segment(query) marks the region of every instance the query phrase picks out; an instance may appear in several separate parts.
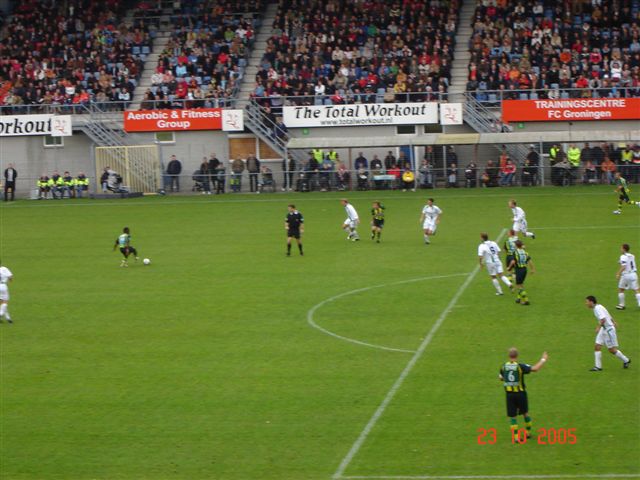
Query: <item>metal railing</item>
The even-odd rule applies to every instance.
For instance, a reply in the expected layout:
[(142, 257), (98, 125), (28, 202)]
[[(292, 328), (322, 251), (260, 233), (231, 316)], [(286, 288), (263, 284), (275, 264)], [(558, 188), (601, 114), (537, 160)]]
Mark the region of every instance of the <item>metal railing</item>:
[(489, 90), (478, 89), (464, 92), (465, 100), (472, 99), (492, 110), (501, 108), (502, 100), (568, 100), (596, 98), (633, 98), (640, 97), (640, 87), (622, 87), (612, 86), (596, 88), (564, 88), (554, 84), (546, 88), (540, 89)]
[(271, 108), (280, 108), (283, 106), (301, 106), (324, 105), (366, 103), (396, 103), (419, 102), (444, 102), (448, 101), (448, 93), (428, 92), (405, 92), (401, 93), (389, 92), (383, 92), (381, 91), (373, 92), (356, 93), (350, 92), (342, 92), (337, 95), (319, 95), (285, 96), (278, 95), (272, 96), (262, 96), (252, 95), (250, 99), (254, 102), (263, 103), (268, 103)]

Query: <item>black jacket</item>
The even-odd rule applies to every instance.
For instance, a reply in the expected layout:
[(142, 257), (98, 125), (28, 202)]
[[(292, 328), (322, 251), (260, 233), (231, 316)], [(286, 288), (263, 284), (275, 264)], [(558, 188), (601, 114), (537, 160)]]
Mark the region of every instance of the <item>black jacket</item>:
[(167, 168), (167, 173), (171, 175), (177, 175), (181, 174), (182, 166), (180, 161), (176, 159), (177, 160), (171, 160), (168, 165)]

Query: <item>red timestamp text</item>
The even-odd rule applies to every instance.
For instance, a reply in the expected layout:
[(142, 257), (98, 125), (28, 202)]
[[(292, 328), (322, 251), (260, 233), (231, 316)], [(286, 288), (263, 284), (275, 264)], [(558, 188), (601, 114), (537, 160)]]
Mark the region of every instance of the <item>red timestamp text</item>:
[[(520, 429), (512, 431), (511, 436), (511, 444), (525, 444), (529, 441), (542, 445), (574, 445), (578, 442), (576, 428), (540, 428), (536, 430), (535, 435), (531, 435), (524, 429)], [(478, 428), (478, 432), (477, 441), (478, 445), (492, 445), (497, 443), (498, 439), (498, 434), (496, 428)]]

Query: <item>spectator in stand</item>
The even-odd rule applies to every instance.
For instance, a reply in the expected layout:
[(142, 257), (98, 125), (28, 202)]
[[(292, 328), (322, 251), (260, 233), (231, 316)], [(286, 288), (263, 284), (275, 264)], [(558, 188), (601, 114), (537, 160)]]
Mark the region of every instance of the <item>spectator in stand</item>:
[(486, 165), (485, 169), (482, 175), (482, 181), (483, 187), (494, 187), (498, 186), (499, 169), (492, 160), (489, 160)]
[(455, 188), (458, 186), (457, 183), (457, 167), (456, 163), (451, 163), (447, 168), (447, 187), (450, 188)]

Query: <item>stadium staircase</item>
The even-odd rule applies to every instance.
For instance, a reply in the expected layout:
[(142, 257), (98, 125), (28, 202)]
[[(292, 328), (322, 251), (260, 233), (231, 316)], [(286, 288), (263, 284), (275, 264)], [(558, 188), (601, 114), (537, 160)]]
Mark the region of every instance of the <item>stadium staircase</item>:
[(260, 28), (256, 31), (256, 36), (247, 65), (245, 68), (243, 78), (240, 87), (236, 102), (236, 108), (243, 109), (249, 104), (251, 94), (255, 88), (255, 79), (266, 49), (268, 39), (272, 36), (273, 30), (273, 23), (276, 17), (278, 7), (278, 3), (268, 3), (261, 20)]
[(145, 94), (152, 86), (151, 78), (154, 73), (157, 66), (160, 55), (166, 47), (170, 39), (173, 29), (169, 22), (169, 17), (167, 14), (166, 21), (161, 16), (159, 27), (156, 32), (156, 36), (152, 44), (151, 53), (147, 55), (139, 82), (135, 90), (131, 105), (129, 109), (134, 110), (139, 110)]
[(462, 4), (456, 37), (456, 45), (454, 51), (454, 60), (451, 67), (451, 83), (448, 90), (450, 102), (463, 102), (468, 77), (470, 56), (469, 48), (469, 44), (473, 31), (471, 26), (473, 21), (476, 7), (475, 2), (469, 0), (465, 0)]

